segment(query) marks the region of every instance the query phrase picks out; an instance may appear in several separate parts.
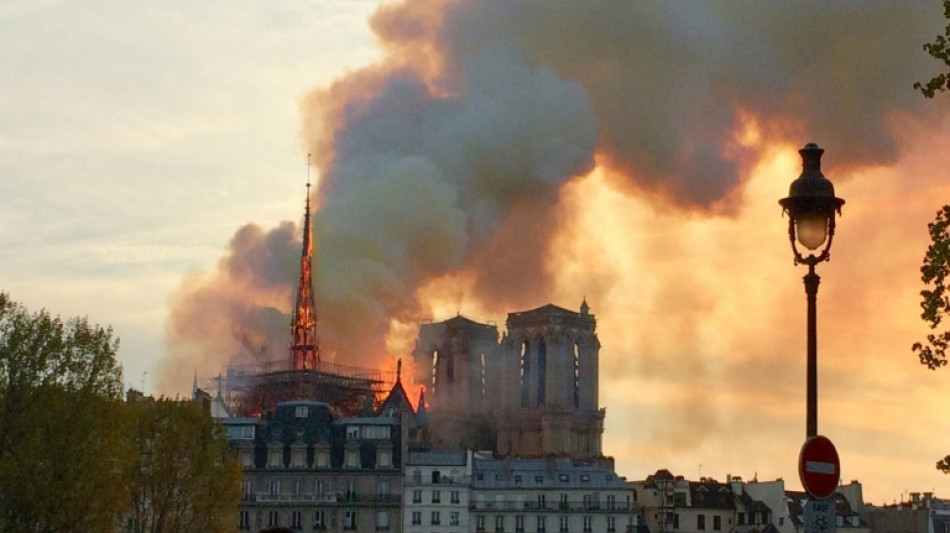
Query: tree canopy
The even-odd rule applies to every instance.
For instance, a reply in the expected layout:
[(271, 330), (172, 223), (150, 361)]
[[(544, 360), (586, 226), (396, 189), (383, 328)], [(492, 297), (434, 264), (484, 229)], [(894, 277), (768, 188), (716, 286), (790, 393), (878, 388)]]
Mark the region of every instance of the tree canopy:
[(950, 89), (950, 0), (943, 0), (944, 13), (944, 17), (947, 21), (947, 25), (942, 34), (936, 36), (932, 42), (923, 45), (923, 49), (932, 57), (944, 63), (944, 72), (936, 75), (927, 82), (923, 83), (918, 82), (914, 84), (914, 88), (928, 98), (933, 98), (937, 92), (942, 92)]
[(228, 447), (223, 427), (196, 403), (190, 401), (142, 399), (136, 402), (122, 402), (122, 370), (115, 357), (119, 343), (110, 328), (90, 324), (86, 318), (59, 319), (46, 311), (31, 312), (0, 291), (0, 531), (57, 532), (112, 531), (127, 525), (137, 532), (233, 531), (240, 492), (241, 469)]

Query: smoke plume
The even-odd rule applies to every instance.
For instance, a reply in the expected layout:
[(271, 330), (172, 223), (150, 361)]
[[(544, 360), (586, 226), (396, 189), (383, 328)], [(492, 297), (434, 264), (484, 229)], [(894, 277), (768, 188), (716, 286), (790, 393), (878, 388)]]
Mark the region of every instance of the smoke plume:
[[(331, 86), (314, 90), (302, 102), (304, 148), (313, 154), (321, 175), (315, 199), (315, 284), (323, 357), (345, 364), (371, 366), (406, 353), (386, 353), (386, 338), (394, 324), (412, 323), (431, 314), (434, 304), (422, 296), (428, 286), (455, 281), (468, 304), (490, 313), (520, 310), (549, 302), (564, 271), (551, 252), (553, 244), (577, 213), (563, 206), (564, 191), (599, 166), (613, 189), (652, 201), (659, 209), (701, 217), (730, 217), (739, 212), (750, 171), (763, 160), (765, 146), (813, 141), (839, 149), (833, 163), (838, 173), (892, 163), (900, 155), (892, 123), (903, 116), (923, 117), (922, 104), (909, 85), (927, 76), (929, 65), (918, 44), (935, 31), (932, 12), (892, 2), (613, 2), (450, 2), (443, 0), (410, 0), (382, 6), (369, 23), (386, 55), (382, 62), (344, 75)], [(238, 231), (214, 274), (186, 280), (173, 300), (168, 326), (169, 355), (165, 385), (182, 384), (181, 368), (213, 368), (229, 361), (284, 357), (289, 339), (289, 317), (299, 258), (300, 227), (286, 222), (271, 231), (248, 225)], [(604, 279), (583, 278), (589, 299), (610, 300), (611, 282), (623, 274), (611, 268)], [(703, 379), (704, 365), (688, 365), (681, 370)], [(672, 280), (664, 289), (678, 295)]]

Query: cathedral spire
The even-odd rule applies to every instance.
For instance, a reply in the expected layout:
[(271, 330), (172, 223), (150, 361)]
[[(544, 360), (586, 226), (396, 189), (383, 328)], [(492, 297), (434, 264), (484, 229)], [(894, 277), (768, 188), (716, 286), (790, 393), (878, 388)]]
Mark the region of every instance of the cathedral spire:
[(317, 333), (317, 316), (315, 307), (312, 280), (312, 242), (310, 212), (310, 185), (309, 175), (310, 157), (308, 153), (308, 167), (307, 192), (303, 225), (303, 242), (296, 302), (293, 312), (291, 327), (292, 335), (292, 344), (290, 349), (291, 361), (292, 370), (315, 369), (320, 360)]

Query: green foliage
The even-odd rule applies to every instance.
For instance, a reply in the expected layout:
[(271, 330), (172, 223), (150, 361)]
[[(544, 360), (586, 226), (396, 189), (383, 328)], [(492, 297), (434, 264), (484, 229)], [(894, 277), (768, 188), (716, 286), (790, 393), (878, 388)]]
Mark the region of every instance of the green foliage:
[[(923, 48), (932, 58), (942, 61), (947, 68), (950, 69), (950, 0), (943, 0), (944, 12), (944, 18), (947, 19), (947, 25), (942, 35), (937, 35), (933, 42), (924, 44)], [(944, 72), (935, 76), (925, 84), (918, 82), (914, 84), (914, 88), (923, 94), (926, 98), (933, 98), (938, 91), (941, 92), (950, 89), (950, 72)]]
[(950, 472), (950, 455), (949, 455), (937, 462), (936, 468), (946, 474)]
[(242, 470), (229, 446), (224, 428), (196, 403), (165, 400), (139, 402), (130, 406), (136, 426), (131, 440), (137, 459), (132, 469), (132, 517), (138, 531), (186, 533), (232, 531), (235, 526), (236, 509), (241, 496)]
[(0, 531), (105, 531), (113, 529), (127, 507), (128, 497), (122, 441), (125, 433), (121, 401), (121, 370), (115, 358), (119, 340), (113, 340), (111, 329), (89, 324), (84, 317), (64, 321), (44, 311), (32, 313), (0, 292)]
[(89, 324), (85, 318), (62, 320), (44, 311), (32, 313), (0, 292), (0, 531), (53, 532), (113, 531), (131, 522), (136, 532), (210, 532), (234, 530), (237, 504), (241, 495), (241, 470), (228, 447), (224, 429), (194, 402), (165, 400), (122, 403), (121, 369), (116, 360), (118, 341), (112, 338), (112, 329)]
[[(946, 281), (950, 271), (950, 204), (937, 211), (936, 219), (928, 225), (931, 243), (926, 252), (921, 270), (921, 278), (927, 288), (920, 293), (922, 297), (921, 306), (922, 310), (921, 317), (933, 331), (941, 324), (943, 318), (950, 310), (950, 296), (947, 292)], [(928, 334), (926, 345), (917, 341), (911, 349), (918, 354), (921, 363), (934, 370), (947, 364), (947, 349), (950, 344), (950, 331), (945, 331)]]

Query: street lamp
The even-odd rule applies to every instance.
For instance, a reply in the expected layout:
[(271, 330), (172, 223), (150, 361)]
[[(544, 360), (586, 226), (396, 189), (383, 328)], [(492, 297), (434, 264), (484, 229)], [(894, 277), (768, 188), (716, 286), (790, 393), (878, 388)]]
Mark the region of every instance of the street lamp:
[[(812, 142), (799, 150), (803, 165), (802, 174), (791, 183), (788, 197), (778, 201), (789, 218), (789, 236), (796, 264), (806, 264), (810, 268), (804, 279), (808, 305), (807, 330), (807, 437), (817, 436), (817, 364), (816, 299), (820, 279), (815, 270), (815, 265), (828, 259), (835, 228), (835, 211), (840, 215), (845, 200), (835, 197), (833, 184), (820, 172), (820, 158), (825, 151)], [(799, 250), (799, 245), (806, 249), (807, 257)]]

